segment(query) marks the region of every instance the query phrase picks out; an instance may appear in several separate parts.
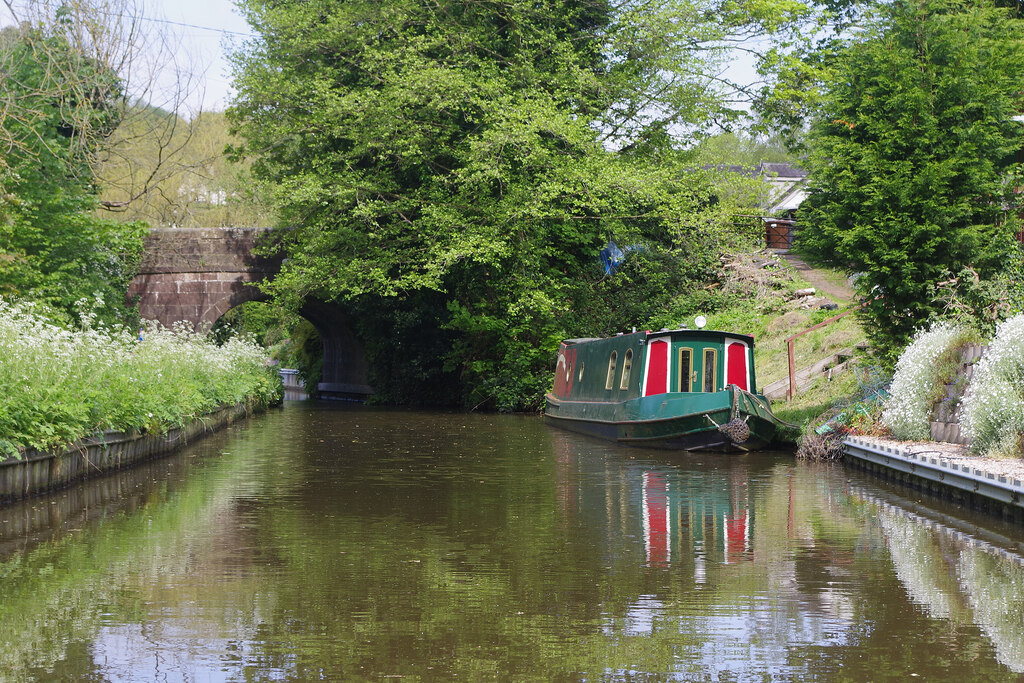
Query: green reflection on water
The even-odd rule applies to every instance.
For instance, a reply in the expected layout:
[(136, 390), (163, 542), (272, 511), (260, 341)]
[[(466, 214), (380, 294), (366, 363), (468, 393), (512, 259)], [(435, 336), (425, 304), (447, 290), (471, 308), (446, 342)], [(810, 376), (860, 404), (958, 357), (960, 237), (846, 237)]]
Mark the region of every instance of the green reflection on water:
[[(693, 456), (624, 449), (548, 429), (537, 418), (377, 411), (334, 406), (290, 405), (130, 478), (89, 485), (115, 489), (61, 519), (12, 551), (0, 568), (0, 672), (12, 680), (65, 678), (107, 680), (356, 680), (395, 676), (426, 680), (875, 680), (904, 678), (1014, 680), (1023, 668), (1021, 566), (956, 531), (944, 531), (877, 498), (869, 483), (838, 467), (805, 465), (785, 455)], [(53, 502), (41, 498), (16, 513), (26, 515)]]

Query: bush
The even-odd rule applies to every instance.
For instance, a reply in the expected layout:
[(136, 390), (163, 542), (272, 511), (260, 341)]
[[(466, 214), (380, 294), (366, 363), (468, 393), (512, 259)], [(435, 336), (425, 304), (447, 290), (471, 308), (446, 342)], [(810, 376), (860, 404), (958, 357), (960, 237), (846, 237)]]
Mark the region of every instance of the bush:
[(969, 393), (964, 400), (961, 415), (961, 426), (965, 434), (972, 439), (972, 450), (996, 455), (1020, 456), (1022, 452), (1022, 435), (1024, 431), (1024, 314), (1013, 317), (1000, 324), (989, 350), (977, 365)]
[(140, 335), (124, 327), (93, 327), (94, 317), (86, 314), (80, 330), (69, 330), (54, 323), (33, 304), (0, 301), (0, 386), (5, 387), (0, 399), (0, 456), (18, 456), (27, 449), (48, 450), (63, 447), (77, 439), (106, 430), (143, 430), (161, 432), (224, 406), (240, 404), (267, 405), (279, 395), (280, 381), (266, 365), (264, 349), (245, 339), (235, 337), (219, 347), (186, 328), (170, 330), (149, 322)]
[(896, 438), (907, 440), (926, 440), (930, 438), (930, 422), (932, 407), (941, 394), (943, 382), (954, 373), (959, 363), (959, 352), (961, 348), (975, 339), (977, 333), (945, 322), (939, 322), (926, 331), (919, 331), (903, 352), (898, 360), (890, 390), (890, 397), (882, 416), (882, 423), (890, 429)]

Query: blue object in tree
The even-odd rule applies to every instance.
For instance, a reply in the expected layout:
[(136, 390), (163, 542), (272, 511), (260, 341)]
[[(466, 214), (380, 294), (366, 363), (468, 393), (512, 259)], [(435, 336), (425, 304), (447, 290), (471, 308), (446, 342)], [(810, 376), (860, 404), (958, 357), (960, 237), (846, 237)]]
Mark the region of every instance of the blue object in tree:
[(600, 256), (604, 269), (605, 274), (611, 274), (615, 272), (624, 260), (625, 256), (624, 252), (618, 247), (614, 241), (609, 240), (607, 246), (600, 251)]
[(630, 245), (620, 249), (613, 240), (609, 240), (607, 246), (600, 251), (600, 257), (606, 275), (615, 273), (630, 252), (643, 251), (646, 249), (643, 245)]

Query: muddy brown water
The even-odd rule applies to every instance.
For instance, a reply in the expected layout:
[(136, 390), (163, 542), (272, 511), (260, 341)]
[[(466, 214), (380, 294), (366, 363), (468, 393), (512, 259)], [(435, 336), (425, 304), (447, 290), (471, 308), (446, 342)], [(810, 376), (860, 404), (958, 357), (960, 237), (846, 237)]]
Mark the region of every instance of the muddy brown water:
[(1020, 680), (1024, 671), (1024, 534), (1021, 529), (889, 486), (847, 468), (799, 463), (788, 453), (696, 456), (623, 448), (551, 429), (536, 417), (384, 411), (336, 404), (293, 403), (204, 440), (175, 456), (0, 510), (0, 680), (181, 681), (303, 681), (318, 680), (711, 681)]

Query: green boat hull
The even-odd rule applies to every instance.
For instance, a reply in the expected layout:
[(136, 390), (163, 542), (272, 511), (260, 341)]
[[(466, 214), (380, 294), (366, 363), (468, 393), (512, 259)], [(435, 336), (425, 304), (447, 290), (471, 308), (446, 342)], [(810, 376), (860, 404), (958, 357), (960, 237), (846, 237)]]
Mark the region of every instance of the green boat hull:
[(548, 393), (544, 420), (553, 426), (629, 445), (680, 450), (752, 451), (766, 447), (773, 439), (778, 423), (764, 397), (730, 387), (723, 391), (704, 393), (667, 393), (616, 402), (562, 400)]

